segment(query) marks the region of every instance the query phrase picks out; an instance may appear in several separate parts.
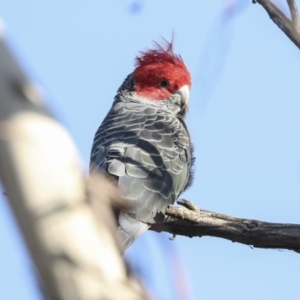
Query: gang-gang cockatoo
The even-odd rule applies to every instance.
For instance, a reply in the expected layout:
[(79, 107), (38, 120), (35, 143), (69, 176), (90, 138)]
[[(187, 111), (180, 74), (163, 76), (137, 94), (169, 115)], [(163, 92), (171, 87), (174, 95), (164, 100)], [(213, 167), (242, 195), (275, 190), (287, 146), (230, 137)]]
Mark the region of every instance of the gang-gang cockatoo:
[(118, 230), (125, 248), (132, 244), (135, 239), (149, 228), (151, 224), (163, 221), (166, 208), (175, 201), (184, 190), (191, 185), (192, 177), (191, 168), (194, 161), (189, 133), (184, 120), (187, 111), (191, 81), (191, 77), (181, 57), (173, 53), (173, 43), (165, 41), (165, 45), (156, 44), (153, 48), (140, 53), (135, 60), (135, 70), (128, 75), (118, 90), (110, 110), (95, 135), (91, 153), (91, 171), (99, 171), (115, 183), (118, 189), (120, 196), (128, 201), (129, 205), (126, 209), (118, 212)]

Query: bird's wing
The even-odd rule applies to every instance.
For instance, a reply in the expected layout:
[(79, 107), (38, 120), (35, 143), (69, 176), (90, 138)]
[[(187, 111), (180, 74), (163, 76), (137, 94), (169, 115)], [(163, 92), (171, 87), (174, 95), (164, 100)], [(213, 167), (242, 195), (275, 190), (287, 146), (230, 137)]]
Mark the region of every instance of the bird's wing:
[(117, 178), (120, 195), (132, 204), (127, 212), (131, 214), (136, 219), (149, 223), (153, 223), (163, 219), (165, 210), (168, 205), (174, 202), (186, 186), (189, 178), (189, 171), (192, 161), (189, 137), (184, 125), (174, 116), (170, 116), (164, 111), (157, 108), (147, 107), (134, 104), (130, 106), (127, 102), (126, 107), (119, 105), (114, 105), (95, 134), (94, 142), (91, 155), (91, 168), (98, 168), (101, 172), (110, 174)]

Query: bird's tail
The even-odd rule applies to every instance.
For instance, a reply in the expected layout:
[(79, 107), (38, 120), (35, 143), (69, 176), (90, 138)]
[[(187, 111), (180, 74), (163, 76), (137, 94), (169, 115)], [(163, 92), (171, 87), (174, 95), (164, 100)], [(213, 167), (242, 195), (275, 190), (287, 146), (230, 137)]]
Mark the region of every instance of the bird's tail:
[(119, 215), (118, 221), (119, 225), (118, 230), (118, 234), (122, 243), (124, 251), (142, 234), (146, 231), (147, 231), (150, 226), (134, 218), (126, 213), (122, 211), (121, 211)]

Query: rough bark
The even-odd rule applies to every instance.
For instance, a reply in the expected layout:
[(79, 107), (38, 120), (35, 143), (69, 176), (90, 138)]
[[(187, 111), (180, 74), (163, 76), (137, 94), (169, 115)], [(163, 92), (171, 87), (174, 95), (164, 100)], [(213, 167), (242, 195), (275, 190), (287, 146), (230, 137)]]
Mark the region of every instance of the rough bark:
[(300, 249), (300, 225), (294, 224), (288, 224), (272, 223), (255, 220), (238, 218), (231, 216), (214, 212), (203, 210), (186, 200), (180, 200), (177, 202), (185, 207), (182, 207), (170, 205), (167, 211), (167, 217), (164, 223), (156, 224), (151, 227), (151, 230), (160, 232), (163, 231), (176, 235), (181, 235), (191, 237), (195, 237), (210, 236), (217, 237), (259, 248), (276, 248), (293, 250), (299, 253)]

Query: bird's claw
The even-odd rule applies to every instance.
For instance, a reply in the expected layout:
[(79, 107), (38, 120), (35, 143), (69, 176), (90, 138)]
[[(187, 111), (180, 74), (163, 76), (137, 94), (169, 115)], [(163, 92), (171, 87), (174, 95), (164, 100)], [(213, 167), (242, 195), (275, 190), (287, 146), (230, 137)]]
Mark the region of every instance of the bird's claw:
[(187, 200), (183, 199), (179, 199), (178, 201), (177, 199), (177, 203), (181, 205), (190, 210), (196, 211), (200, 209), (199, 208), (191, 202)]
[(170, 242), (171, 241), (175, 240), (175, 239), (177, 235), (175, 234), (173, 234), (172, 237), (169, 237)]

